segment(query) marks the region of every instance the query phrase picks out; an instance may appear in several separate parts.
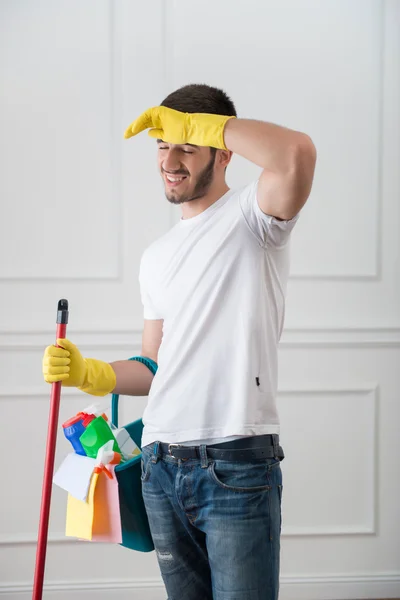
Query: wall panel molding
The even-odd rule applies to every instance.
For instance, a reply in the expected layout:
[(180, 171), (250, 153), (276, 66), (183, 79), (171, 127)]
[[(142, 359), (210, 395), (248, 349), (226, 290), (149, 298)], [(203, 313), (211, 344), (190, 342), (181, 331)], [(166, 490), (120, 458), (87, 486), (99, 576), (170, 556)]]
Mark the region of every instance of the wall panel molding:
[(376, 327), (364, 326), (366, 327), (337, 327), (339, 328), (315, 327), (289, 328), (284, 329), (279, 346), (282, 348), (311, 347), (332, 348), (339, 347), (362, 348), (373, 348), (400, 347), (400, 328), (397, 324), (392, 326)]
[(121, 51), (121, 37), (120, 32), (121, 22), (120, 7), (111, 0), (107, 0), (109, 23), (108, 37), (109, 55), (108, 65), (109, 69), (109, 89), (110, 111), (108, 127), (101, 126), (109, 140), (110, 186), (110, 196), (109, 201), (112, 205), (117, 217), (116, 229), (113, 233), (116, 239), (116, 246), (115, 251), (117, 255), (115, 274), (105, 275), (93, 275), (87, 274), (75, 276), (67, 275), (62, 277), (50, 275), (42, 275), (36, 276), (33, 272), (28, 275), (0, 275), (0, 283), (23, 283), (29, 285), (45, 284), (61, 282), (66, 283), (89, 284), (99, 282), (123, 282), (123, 238), (122, 215), (123, 210), (122, 203), (122, 169), (121, 140), (123, 129), (121, 116), (122, 96)]
[(290, 279), (297, 281), (329, 281), (356, 282), (360, 283), (373, 281), (377, 282), (382, 281), (382, 265), (383, 243), (382, 227), (383, 201), (383, 157), (384, 133), (385, 77), (389, 77), (385, 65), (385, 48), (386, 26), (385, 19), (386, 11), (385, 2), (380, 2), (379, 18), (376, 25), (378, 30), (379, 40), (378, 48), (379, 56), (377, 65), (379, 84), (377, 92), (378, 98), (377, 114), (375, 116), (378, 122), (376, 153), (377, 173), (377, 184), (375, 192), (375, 202), (374, 206), (375, 218), (375, 263), (373, 268), (370, 273), (338, 273), (334, 274), (314, 273), (307, 274), (299, 272), (290, 274)]
[[(283, 332), (279, 348), (297, 348), (311, 347), (332, 348), (336, 347), (375, 348), (400, 347), (400, 325), (394, 324), (393, 326), (371, 327), (342, 327), (338, 328), (316, 327), (286, 328)], [(125, 330), (113, 329), (104, 330), (98, 329), (96, 330), (70, 330), (69, 335), (82, 350), (103, 349), (118, 349), (130, 351), (137, 349), (141, 344), (142, 329)], [(0, 352), (15, 351), (42, 351), (54, 338), (54, 330), (42, 330), (22, 332), (16, 330), (0, 331)]]
[(349, 525), (336, 525), (322, 524), (318, 526), (286, 526), (283, 522), (282, 531), (282, 537), (303, 537), (369, 535), (376, 535), (379, 512), (378, 500), (379, 492), (378, 486), (379, 478), (378, 470), (380, 457), (379, 446), (379, 408), (380, 388), (377, 382), (354, 382), (350, 384), (338, 383), (334, 385), (317, 385), (281, 386), (278, 390), (278, 398), (285, 396), (293, 396), (301, 403), (301, 396), (309, 397), (314, 396), (362, 396), (366, 398), (371, 395), (372, 401), (370, 406), (371, 422), (370, 442), (371, 440), (370, 455), (372, 477), (368, 492), (369, 513), (366, 522), (355, 526)]
[[(283, 524), (282, 533), (282, 538), (326, 536), (330, 537), (334, 536), (375, 535), (378, 511), (377, 502), (378, 488), (377, 490), (379, 453), (378, 442), (378, 409), (379, 387), (377, 383), (360, 382), (349, 385), (339, 384), (331, 386), (322, 385), (306, 386), (284, 386), (278, 390), (278, 396), (325, 395), (360, 395), (373, 394), (373, 433), (372, 438), (373, 446), (371, 452), (373, 459), (373, 475), (371, 495), (372, 508), (371, 513), (372, 517), (371, 522), (357, 527), (345, 526), (295, 527), (287, 527)], [(33, 545), (37, 544), (37, 537), (35, 533), (0, 534), (0, 546), (10, 546)], [(28, 396), (37, 399), (47, 399), (46, 390), (37, 388), (23, 394), (22, 390), (12, 390), (0, 393), (0, 401), (3, 399)], [(72, 538), (68, 538), (61, 532), (49, 533), (48, 544), (67, 544), (83, 543)], [(71, 397), (78, 397), (78, 391), (66, 388), (62, 394)]]
[(375, 262), (374, 269), (369, 274), (357, 273), (347, 274), (341, 273), (333, 274), (315, 273), (306, 274), (297, 272), (290, 274), (290, 279), (296, 281), (327, 281), (356, 282), (360, 283), (373, 281), (378, 282), (382, 281), (382, 261), (383, 247), (382, 224), (382, 216), (384, 208), (383, 203), (383, 166), (384, 124), (384, 104), (385, 76), (388, 77), (385, 65), (385, 2), (380, 2), (379, 22), (377, 19), (377, 28), (379, 32), (379, 53), (378, 66), (379, 87), (377, 91), (378, 99), (377, 116), (378, 126), (376, 152), (377, 172), (377, 186), (375, 192), (376, 201), (374, 206), (375, 216)]
[[(281, 575), (280, 580), (282, 600), (326, 600), (332, 598), (343, 600), (347, 598), (384, 597), (398, 598), (400, 586), (400, 572), (396, 572), (370, 574), (360, 573), (349, 575), (328, 573), (317, 576), (311, 573), (302, 575)], [(103, 579), (80, 581), (52, 581), (44, 583), (44, 593), (58, 600), (74, 598), (89, 600), (109, 598), (111, 590), (114, 599), (127, 600), (138, 597), (144, 600), (165, 600), (165, 589), (161, 580), (156, 578), (148, 579), (130, 579)], [(20, 600), (31, 599), (32, 583), (28, 582), (4, 582), (0, 587), (0, 597), (4, 596), (9, 599), (16, 597)]]

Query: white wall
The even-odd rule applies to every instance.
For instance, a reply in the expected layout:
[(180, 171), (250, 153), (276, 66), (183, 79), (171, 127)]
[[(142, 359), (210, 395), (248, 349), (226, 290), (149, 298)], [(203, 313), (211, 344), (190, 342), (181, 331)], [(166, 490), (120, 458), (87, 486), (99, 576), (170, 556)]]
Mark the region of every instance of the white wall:
[[(240, 1), (148, 0), (1, 0), (0, 5), (1, 66), (0, 367), (0, 442), (8, 451), (1, 465), (0, 562), (0, 596), (14, 600), (29, 599), (33, 577), (50, 389), (41, 379), (41, 358), (44, 347), (54, 340), (57, 299), (64, 297), (70, 301), (69, 336), (86, 354), (109, 360), (131, 356), (139, 350), (142, 315), (137, 279), (140, 256), (145, 247), (173, 224), (179, 214), (165, 201), (156, 168), (154, 142), (144, 135), (125, 142), (122, 131), (139, 114), (179, 86), (194, 81), (225, 87), (236, 103), (240, 116), (268, 120), (307, 132), (318, 148), (318, 163), (313, 193), (292, 236), (292, 275), (288, 289), (286, 327), (280, 347), (279, 405), (286, 458), (282, 465), (284, 479), (281, 596), (282, 600), (400, 597), (399, 441), (400, 339), (400, 235), (400, 3), (395, 0), (252, 0)], [(165, 598), (154, 553), (146, 556), (114, 546), (84, 544), (64, 538), (65, 493), (54, 487), (47, 560), (45, 598)], [(248, 182), (259, 169), (235, 157), (228, 179), (231, 186)], [(83, 394), (67, 390), (62, 397), (60, 422), (88, 403)], [(141, 416), (145, 398), (124, 400), (123, 422)], [(58, 436), (57, 465), (69, 449), (62, 435)]]

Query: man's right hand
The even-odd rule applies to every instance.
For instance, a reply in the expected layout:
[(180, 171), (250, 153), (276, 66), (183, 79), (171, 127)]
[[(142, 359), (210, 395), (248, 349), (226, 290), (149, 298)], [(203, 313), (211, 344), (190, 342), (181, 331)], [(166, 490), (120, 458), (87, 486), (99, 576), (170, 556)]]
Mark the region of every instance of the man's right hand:
[(111, 365), (105, 362), (94, 359), (84, 359), (77, 347), (67, 339), (57, 339), (57, 343), (60, 348), (53, 345), (46, 347), (43, 358), (42, 369), (44, 378), (47, 383), (52, 383), (61, 381), (63, 386), (76, 387), (87, 393), (98, 396), (103, 396), (113, 391), (116, 385), (116, 375)]
[(84, 383), (87, 367), (83, 358), (78, 348), (67, 339), (57, 339), (57, 343), (59, 347), (53, 345), (49, 346), (45, 349), (43, 360), (43, 375), (46, 382), (50, 383), (62, 381), (64, 386), (75, 387), (79, 387)]

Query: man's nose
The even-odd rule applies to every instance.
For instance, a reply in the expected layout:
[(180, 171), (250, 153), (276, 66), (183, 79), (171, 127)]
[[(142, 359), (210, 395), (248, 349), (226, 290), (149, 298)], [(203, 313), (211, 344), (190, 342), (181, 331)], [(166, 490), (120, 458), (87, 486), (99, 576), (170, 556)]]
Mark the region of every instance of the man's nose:
[(182, 170), (182, 166), (179, 159), (178, 154), (172, 150), (167, 150), (167, 154), (164, 158), (162, 165), (163, 169), (168, 172), (173, 173), (173, 172)]

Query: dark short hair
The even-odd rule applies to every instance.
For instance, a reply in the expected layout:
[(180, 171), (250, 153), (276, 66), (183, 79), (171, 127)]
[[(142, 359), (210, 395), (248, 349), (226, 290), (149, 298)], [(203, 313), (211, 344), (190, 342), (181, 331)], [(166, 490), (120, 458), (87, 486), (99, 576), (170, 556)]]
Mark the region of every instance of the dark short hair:
[(190, 84), (182, 87), (168, 95), (160, 105), (182, 112), (193, 113), (202, 113), (215, 114), (229, 116), (237, 116), (235, 105), (226, 93), (221, 89), (204, 84)]

